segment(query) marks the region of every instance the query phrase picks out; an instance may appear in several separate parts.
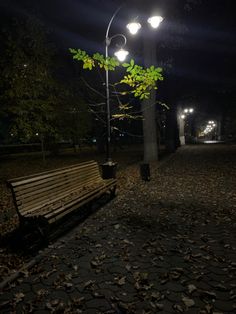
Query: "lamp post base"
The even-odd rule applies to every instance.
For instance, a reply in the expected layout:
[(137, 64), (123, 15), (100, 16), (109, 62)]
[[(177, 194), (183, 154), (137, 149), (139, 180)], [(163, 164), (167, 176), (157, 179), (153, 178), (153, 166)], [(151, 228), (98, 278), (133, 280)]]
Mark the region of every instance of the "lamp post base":
[(140, 171), (141, 179), (144, 181), (150, 181), (151, 177), (150, 172), (150, 168), (149, 163), (144, 163), (140, 164)]
[(112, 161), (107, 161), (109, 162), (106, 162), (100, 165), (101, 169), (102, 177), (103, 179), (107, 179), (116, 178), (117, 163)]

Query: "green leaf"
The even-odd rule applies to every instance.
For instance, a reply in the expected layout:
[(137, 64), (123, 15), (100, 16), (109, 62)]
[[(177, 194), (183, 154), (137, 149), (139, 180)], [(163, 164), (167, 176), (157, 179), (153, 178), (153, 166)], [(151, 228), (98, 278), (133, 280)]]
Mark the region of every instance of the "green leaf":
[(125, 67), (129, 67), (129, 63), (123, 63), (122, 66)]

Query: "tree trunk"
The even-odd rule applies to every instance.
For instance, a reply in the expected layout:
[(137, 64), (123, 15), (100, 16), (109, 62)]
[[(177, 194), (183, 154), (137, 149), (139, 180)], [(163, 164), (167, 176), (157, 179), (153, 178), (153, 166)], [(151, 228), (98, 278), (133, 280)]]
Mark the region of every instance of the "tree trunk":
[(172, 153), (174, 153), (176, 150), (180, 145), (179, 135), (177, 123), (176, 110), (174, 107), (172, 107), (168, 110), (167, 114), (166, 125), (166, 148), (167, 152)]
[[(148, 163), (149, 162), (158, 160), (157, 132), (156, 127), (156, 91), (152, 89), (151, 94), (149, 99), (142, 101), (143, 125), (143, 130), (144, 152), (144, 162)], [(156, 46), (155, 41), (148, 38), (144, 37), (143, 42), (144, 64), (145, 68), (156, 64)]]

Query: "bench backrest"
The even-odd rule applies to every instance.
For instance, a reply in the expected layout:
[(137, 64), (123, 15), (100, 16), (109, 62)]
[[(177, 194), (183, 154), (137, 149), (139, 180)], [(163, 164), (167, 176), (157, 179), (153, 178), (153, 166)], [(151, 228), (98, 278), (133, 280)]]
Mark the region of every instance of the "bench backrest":
[(64, 197), (70, 193), (84, 188), (89, 185), (98, 183), (102, 180), (97, 162), (93, 161), (90, 161), (67, 167), (19, 178), (13, 179), (8, 181), (11, 188), (17, 211), (19, 215), (23, 214), (32, 208), (41, 207), (46, 206), (49, 202), (53, 202)]

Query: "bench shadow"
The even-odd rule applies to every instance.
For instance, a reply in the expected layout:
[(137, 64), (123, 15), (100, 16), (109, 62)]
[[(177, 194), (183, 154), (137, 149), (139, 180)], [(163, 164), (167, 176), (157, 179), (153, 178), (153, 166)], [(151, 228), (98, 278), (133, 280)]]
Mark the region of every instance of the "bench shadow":
[(75, 228), (76, 228), (86, 220), (90, 216), (94, 214), (111, 200), (111, 196), (107, 194), (104, 194), (97, 199), (92, 201), (81, 207), (69, 214), (65, 216), (60, 220), (50, 226), (49, 232), (47, 237), (43, 237), (38, 230), (33, 227), (28, 229), (21, 228), (20, 226), (0, 239), (0, 247), (7, 249), (10, 252), (22, 256), (33, 256), (37, 255), (38, 251), (46, 248), (49, 244), (53, 244), (57, 240), (73, 230)]

